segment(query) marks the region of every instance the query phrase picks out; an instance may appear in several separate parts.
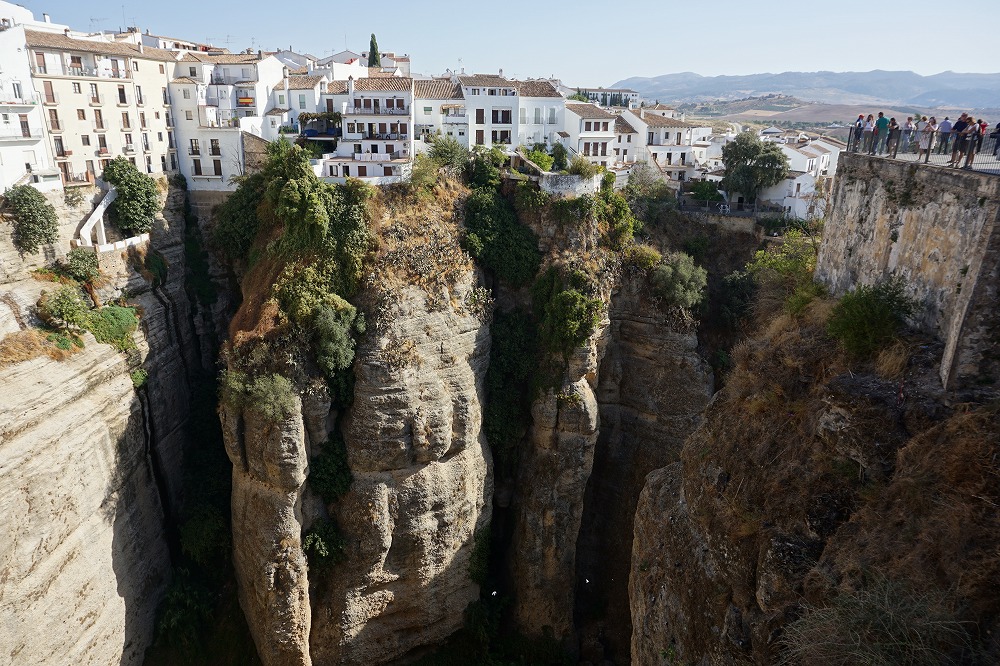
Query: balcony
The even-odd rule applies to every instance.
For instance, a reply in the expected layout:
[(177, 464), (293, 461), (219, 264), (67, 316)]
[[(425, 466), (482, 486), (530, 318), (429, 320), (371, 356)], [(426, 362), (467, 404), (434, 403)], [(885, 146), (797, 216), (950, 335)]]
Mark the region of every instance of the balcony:
[(16, 97), (12, 96), (0, 97), (0, 107), (25, 107), (38, 105), (42, 98), (36, 94), (28, 96)]
[(375, 162), (382, 162), (405, 158), (405, 155), (400, 151), (396, 151), (391, 153), (354, 153), (352, 158), (356, 161)]
[(222, 155), (221, 148), (211, 148), (209, 152), (210, 157), (211, 156), (220, 156)]
[(62, 150), (60, 151), (56, 151), (55, 157), (57, 160), (62, 159), (66, 159), (72, 156), (73, 152), (72, 150)]
[(375, 140), (384, 141), (388, 140), (392, 141), (399, 140), (408, 140), (408, 134), (404, 133), (377, 133), (361, 132), (349, 133), (349, 132), (345, 134), (345, 141), (358, 140)]
[(89, 104), (92, 106), (99, 106), (103, 104), (103, 96), (99, 94), (91, 94), (89, 98)]
[(445, 124), (468, 124), (468, 118), (467, 114), (450, 114), (443, 117), (443, 119)]
[(99, 147), (96, 152), (96, 154), (100, 156), (104, 156), (109, 154), (109, 149), (106, 147)]
[(355, 107), (346, 109), (346, 115), (351, 115), (402, 116), (408, 116), (410, 111), (409, 107), (401, 108), (385, 108), (379, 107), (369, 108)]
[(145, 100), (144, 96), (137, 95), (136, 100), (136, 104), (139, 106), (145, 106)]
[(43, 105), (48, 106), (57, 106), (60, 102), (59, 95), (55, 93), (46, 93), (43, 97)]
[(203, 104), (206, 106), (219, 107), (219, 97), (211, 97), (205, 96)]
[(200, 156), (201, 154), (200, 148), (194, 147), (189, 147), (187, 151), (189, 155), (194, 156)]
[(60, 65), (44, 65), (40, 66), (36, 64), (31, 66), (32, 73), (36, 75), (47, 76), (77, 77), (84, 78), (100, 78), (131, 79), (131, 72), (127, 69), (123, 69), (113, 68), (109, 70), (102, 69), (100, 70), (92, 67), (74, 66), (64, 67)]
[(63, 173), (63, 181), (65, 186), (83, 186), (91, 184), (93, 182), (93, 178), (89, 172), (86, 172), (82, 174), (68, 173)]
[(124, 147), (123, 152), (127, 153), (128, 154), (133, 154), (136, 152), (134, 144), (126, 144)]
[(247, 76), (230, 74), (224, 74), (212, 73), (210, 85), (234, 85), (245, 82), (250, 83), (256, 83), (258, 79), (256, 73), (253, 73)]
[(126, 107), (130, 105), (129, 100), (127, 96), (123, 97), (119, 96), (115, 98), (117, 106), (122, 107)]
[(6, 126), (0, 125), (0, 141), (9, 141), (13, 142), (27, 140), (38, 139), (42, 137), (42, 132), (41, 128), (35, 127), (21, 127), (17, 125), (12, 125)]
[(108, 130), (107, 126), (102, 122), (100, 123), (95, 123), (93, 126), (93, 132), (107, 132)]

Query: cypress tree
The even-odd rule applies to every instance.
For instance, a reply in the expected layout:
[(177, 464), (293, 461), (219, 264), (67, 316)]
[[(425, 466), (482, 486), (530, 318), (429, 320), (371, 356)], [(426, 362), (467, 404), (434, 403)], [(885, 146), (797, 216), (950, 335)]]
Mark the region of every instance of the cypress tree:
[(381, 62), (380, 53), (375, 34), (371, 34), (368, 58), (368, 67), (381, 67)]

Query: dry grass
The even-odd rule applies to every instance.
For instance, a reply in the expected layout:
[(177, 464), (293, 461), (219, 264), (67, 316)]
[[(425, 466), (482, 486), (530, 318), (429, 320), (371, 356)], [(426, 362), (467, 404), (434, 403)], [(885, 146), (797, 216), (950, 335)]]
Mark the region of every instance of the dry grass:
[(883, 378), (889, 380), (898, 379), (903, 373), (907, 367), (910, 357), (910, 350), (908, 346), (900, 340), (896, 340), (893, 344), (879, 351), (875, 360), (875, 369), (878, 375)]
[(63, 361), (77, 351), (77, 347), (73, 346), (68, 350), (59, 349), (56, 344), (48, 340), (45, 332), (38, 329), (31, 328), (12, 333), (0, 340), (0, 368), (45, 356), (57, 361)]

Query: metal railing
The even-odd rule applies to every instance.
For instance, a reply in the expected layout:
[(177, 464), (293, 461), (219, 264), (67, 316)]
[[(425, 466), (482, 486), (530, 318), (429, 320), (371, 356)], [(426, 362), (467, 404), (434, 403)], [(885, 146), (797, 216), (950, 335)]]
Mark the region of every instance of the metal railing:
[(935, 129), (907, 130), (903, 128), (890, 129), (881, 137), (878, 132), (866, 132), (862, 128), (852, 127), (848, 137), (848, 152), (861, 153), (897, 160), (994, 173), (1000, 174), (1000, 138), (996, 126), (992, 126), (983, 134), (977, 131), (971, 133), (943, 132)]
[(404, 156), (401, 151), (397, 151), (390, 153), (354, 153), (352, 158), (356, 161), (366, 161), (381, 162), (398, 159), (402, 159)]
[(678, 208), (682, 211), (695, 212), (703, 212), (722, 215), (749, 217), (761, 214), (773, 214), (782, 212), (782, 207), (771, 205), (761, 202), (746, 203), (742, 202), (729, 202), (722, 200), (696, 200), (690, 197), (682, 195), (679, 200)]
[(40, 95), (36, 94), (26, 96), (16, 97), (12, 95), (0, 97), (0, 106), (30, 106), (39, 104), (41, 99)]
[(42, 128), (30, 126), (26, 128), (16, 124), (8, 126), (0, 126), (0, 140), (11, 140), (16, 141), (26, 139), (37, 139), (42, 137)]
[(59, 94), (53, 92), (51, 93), (45, 93), (42, 100), (44, 105), (58, 105), (60, 102)]
[(400, 116), (409, 115), (409, 107), (401, 108), (390, 108), (378, 107), (372, 108), (354, 107), (352, 108), (347, 108), (346, 115), (387, 115)]

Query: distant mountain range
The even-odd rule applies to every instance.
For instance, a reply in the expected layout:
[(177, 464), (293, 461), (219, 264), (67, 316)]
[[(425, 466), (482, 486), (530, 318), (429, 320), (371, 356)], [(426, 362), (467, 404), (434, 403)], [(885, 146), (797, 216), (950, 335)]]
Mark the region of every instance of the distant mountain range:
[(729, 100), (772, 94), (790, 95), (803, 100), (836, 104), (872, 104), (883, 103), (928, 108), (1000, 108), (1000, 74), (978, 74), (947, 72), (925, 77), (910, 71), (888, 71), (876, 70), (869, 72), (793, 72), (708, 77), (689, 72), (650, 77), (632, 77), (617, 82), (608, 87), (634, 89), (650, 100), (665, 102), (696, 102), (720, 99)]

